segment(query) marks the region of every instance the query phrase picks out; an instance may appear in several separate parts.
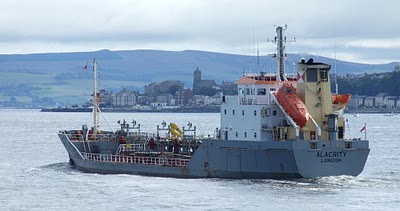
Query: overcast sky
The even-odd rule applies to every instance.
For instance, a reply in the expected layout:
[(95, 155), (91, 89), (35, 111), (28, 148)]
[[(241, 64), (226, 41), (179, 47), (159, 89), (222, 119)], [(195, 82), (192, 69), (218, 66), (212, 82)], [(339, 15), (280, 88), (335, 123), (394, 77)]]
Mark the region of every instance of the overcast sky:
[(367, 63), (383, 63), (393, 61), (400, 61), (400, 0), (303, 0), (299, 1), (289, 0), (178, 0), (21, 0), (0, 0), (0, 54), (93, 51), (104, 49), (117, 50), (149, 49), (172, 50), (199, 50), (250, 55), (255, 55), (258, 44), (261, 56), (274, 52), (275, 46), (271, 43), (267, 43), (267, 39), (275, 36), (275, 25), (288, 25), (285, 36), (289, 39), (296, 38), (296, 42), (288, 44), (287, 53), (309, 53), (334, 58), (336, 48), (336, 58), (342, 60)]

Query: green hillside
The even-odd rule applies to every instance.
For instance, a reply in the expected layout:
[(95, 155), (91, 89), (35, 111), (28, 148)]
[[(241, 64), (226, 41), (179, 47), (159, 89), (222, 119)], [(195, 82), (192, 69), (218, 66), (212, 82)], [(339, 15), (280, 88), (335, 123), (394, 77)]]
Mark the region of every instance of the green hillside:
[[(61, 105), (80, 104), (89, 99), (92, 91), (93, 77), (90, 65), (94, 57), (99, 61), (99, 67), (100, 87), (112, 91), (117, 91), (123, 88), (128, 88), (136, 90), (143, 90), (144, 85), (154, 82), (161, 82), (167, 80), (179, 80), (183, 82), (186, 88), (192, 88), (193, 72), (197, 67), (201, 70), (203, 79), (211, 79), (220, 84), (224, 81), (236, 81), (244, 72), (251, 73), (263, 71), (268, 72), (275, 71), (276, 63), (273, 58), (265, 56), (259, 58), (259, 67), (255, 65), (256, 58), (249, 56), (187, 50), (183, 51), (136, 50), (126, 51), (116, 51), (103, 50), (94, 52), (33, 54), (19, 55), (0, 55), (0, 104), (7, 106), (12, 101), (23, 105), (27, 104), (42, 105)], [(338, 75), (380, 72), (391, 72), (398, 63), (383, 64), (379, 65), (360, 64), (342, 61), (336, 61)], [(289, 54), (286, 64), (288, 71), (294, 72), (296, 68), (291, 64), (299, 62), (301, 58), (312, 58), (316, 61), (334, 64), (334, 60), (324, 57), (299, 54)], [(90, 64), (88, 70), (82, 69), (86, 64)]]

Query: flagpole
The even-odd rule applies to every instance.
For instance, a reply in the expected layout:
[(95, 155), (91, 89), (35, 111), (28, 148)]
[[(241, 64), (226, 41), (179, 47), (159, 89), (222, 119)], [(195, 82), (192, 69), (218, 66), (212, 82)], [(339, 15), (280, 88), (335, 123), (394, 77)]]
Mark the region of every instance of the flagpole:
[(366, 122), (364, 126), (365, 128), (365, 140), (367, 140), (367, 133)]

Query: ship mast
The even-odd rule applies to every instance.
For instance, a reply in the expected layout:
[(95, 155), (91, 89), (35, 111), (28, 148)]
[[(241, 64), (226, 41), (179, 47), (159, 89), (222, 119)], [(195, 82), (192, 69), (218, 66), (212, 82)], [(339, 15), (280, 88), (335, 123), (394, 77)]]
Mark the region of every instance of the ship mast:
[(93, 61), (94, 83), (93, 100), (93, 135), (95, 136), (96, 132), (97, 134), (97, 129), (99, 126), (99, 112), (98, 114), (99, 108), (99, 102), (98, 83), (98, 75), (97, 65), (98, 63), (95, 58)]
[(286, 37), (284, 41), (283, 38), (283, 30), (286, 30), (287, 26), (285, 24), (285, 29), (282, 28), (284, 27), (279, 26), (276, 28), (277, 36), (275, 39), (275, 43), (277, 44), (277, 58), (278, 62), (277, 71), (277, 80), (280, 81), (287, 81), (287, 80), (284, 73), (285, 73), (284, 62), (284, 51), (285, 49), (284, 42), (286, 42)]
[(283, 36), (284, 31), (287, 29), (287, 25), (283, 26), (285, 27), (280, 26), (276, 27), (276, 31), (277, 35), (275, 37), (271, 42), (275, 43), (277, 46), (277, 51), (274, 55), (274, 57), (278, 60), (277, 64), (276, 81), (287, 81), (287, 79), (285, 73), (284, 61), (286, 56), (285, 51), (285, 44), (288, 42), (293, 42), (296, 40), (291, 41), (287, 41), (286, 39), (287, 38)]

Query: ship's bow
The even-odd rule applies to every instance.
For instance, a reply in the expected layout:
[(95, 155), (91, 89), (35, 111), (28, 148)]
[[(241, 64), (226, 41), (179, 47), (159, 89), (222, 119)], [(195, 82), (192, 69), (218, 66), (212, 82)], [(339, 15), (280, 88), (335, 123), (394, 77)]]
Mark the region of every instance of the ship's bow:
[(71, 161), (73, 162), (79, 159), (82, 160), (84, 160), (83, 159), (82, 155), (77, 147), (72, 143), (67, 134), (67, 131), (59, 131), (58, 135), (67, 152), (70, 159), (70, 163)]

